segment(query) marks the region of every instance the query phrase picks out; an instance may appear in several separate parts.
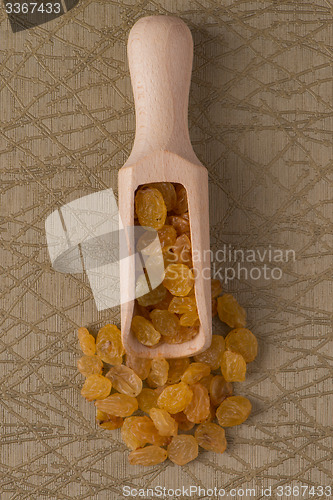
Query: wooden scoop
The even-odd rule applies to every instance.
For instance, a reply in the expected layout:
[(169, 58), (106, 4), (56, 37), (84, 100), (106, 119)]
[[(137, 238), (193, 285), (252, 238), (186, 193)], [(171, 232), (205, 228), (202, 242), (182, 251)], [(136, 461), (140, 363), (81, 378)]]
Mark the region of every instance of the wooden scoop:
[(131, 323), (135, 308), (134, 300), (126, 302), (128, 291), (135, 289), (135, 251), (133, 239), (128, 235), (126, 242), (128, 255), (132, 257), (120, 261), (121, 322), (122, 338), (126, 351), (145, 358), (163, 357), (168, 358), (191, 356), (208, 348), (211, 342), (211, 299), (208, 188), (208, 172), (196, 156), (191, 145), (188, 128), (188, 98), (191, 76), (193, 52), (193, 40), (189, 29), (180, 18), (166, 16), (152, 16), (139, 19), (130, 31), (128, 43), (128, 55), (136, 112), (136, 133), (133, 149), (128, 159), (119, 172), (119, 208), (121, 221), (125, 229), (134, 225), (134, 200), (135, 192), (139, 185), (155, 182), (165, 182), (180, 183), (186, 188), (188, 200), (192, 247), (194, 255), (193, 266), (196, 275), (195, 284), (195, 294), (200, 324), (199, 333), (190, 341), (180, 344), (170, 344), (162, 343), (152, 347), (146, 347), (139, 342), (131, 331)]

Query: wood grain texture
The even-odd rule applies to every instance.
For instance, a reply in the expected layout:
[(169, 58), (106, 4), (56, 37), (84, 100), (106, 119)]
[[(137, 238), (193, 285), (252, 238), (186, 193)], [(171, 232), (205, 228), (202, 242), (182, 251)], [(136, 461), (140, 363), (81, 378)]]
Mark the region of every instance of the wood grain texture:
[(188, 128), (188, 99), (192, 67), (193, 51), (192, 33), (181, 19), (169, 16), (150, 16), (140, 19), (131, 30), (128, 42), (128, 58), (135, 102), (136, 120), (136, 131), (133, 149), (128, 159), (119, 172), (119, 211), (121, 220), (125, 229), (134, 227), (134, 195), (138, 186), (152, 182), (173, 182), (182, 184), (186, 188), (188, 201), (193, 258), (193, 265), (196, 278), (194, 287), (200, 324), (199, 332), (194, 339), (184, 343), (173, 345), (165, 343), (149, 348), (138, 342), (131, 329), (131, 321), (135, 312), (134, 301), (128, 301), (129, 294), (132, 298), (135, 288), (135, 250), (131, 230), (128, 233), (128, 252), (124, 251), (120, 254), (132, 256), (132, 258), (120, 260), (121, 321), (122, 338), (126, 350), (139, 356), (148, 358), (159, 357), (169, 358), (190, 356), (200, 352), (210, 346), (212, 332), (211, 313), (210, 264), (208, 185), (208, 174), (194, 153), (190, 140)]
[[(274, 500), (277, 485), (296, 484), (315, 486), (332, 484), (332, 283), (332, 129), (333, 76), (331, 55), (332, 39), (332, 1), (323, 0), (309, 1), (163, 0), (140, 2), (134, 0), (84, 0), (67, 15), (39, 28), (13, 35), (4, 11), (0, 9), (1, 192), (0, 347), (1, 421), (0, 484), (1, 500), (121, 500), (123, 484), (138, 488), (160, 485), (175, 488), (193, 484), (199, 487), (256, 488), (272, 486)], [(210, 220), (211, 248), (216, 251), (231, 243), (233, 248), (294, 248), (297, 261), (282, 264), (282, 280), (236, 280), (222, 283), (225, 291), (233, 292), (247, 312), (248, 324), (259, 339), (259, 356), (249, 367), (247, 381), (237, 387), (237, 392), (250, 398), (254, 412), (244, 425), (226, 431), (228, 449), (221, 457), (202, 451), (196, 461), (181, 469), (170, 464), (146, 470), (129, 466), (119, 432), (112, 433), (96, 428), (94, 407), (79, 396), (83, 381), (75, 365), (80, 356), (75, 329), (85, 324), (94, 332), (106, 322), (120, 323), (119, 309), (97, 313), (86, 277), (79, 275), (62, 275), (53, 271), (49, 262), (44, 230), (44, 218), (61, 205), (82, 196), (117, 185), (118, 172), (132, 150), (135, 130), (134, 106), (125, 49), (130, 29), (139, 18), (153, 14), (180, 16), (189, 25), (194, 41), (194, 62), (189, 104), (190, 137), (197, 156), (209, 170)], [(214, 321), (214, 334), (223, 332), (222, 325)], [(221, 267), (236, 267), (236, 263), (222, 262)]]

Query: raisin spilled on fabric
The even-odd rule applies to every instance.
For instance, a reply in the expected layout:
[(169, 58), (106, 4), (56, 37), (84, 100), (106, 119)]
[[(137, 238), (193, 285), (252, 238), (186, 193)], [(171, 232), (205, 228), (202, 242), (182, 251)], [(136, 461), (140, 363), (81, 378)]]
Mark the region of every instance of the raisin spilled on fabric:
[[(213, 334), (211, 346), (207, 350), (192, 357), (166, 359), (162, 358), (145, 359), (125, 352), (121, 339), (121, 333), (116, 325), (108, 324), (102, 327), (95, 337), (84, 327), (78, 329), (79, 344), (83, 354), (77, 361), (78, 370), (85, 380), (80, 394), (88, 401), (94, 401), (96, 409), (96, 421), (102, 432), (119, 431), (122, 439), (129, 450), (128, 460), (131, 465), (156, 467), (167, 459), (180, 467), (196, 459), (199, 453), (213, 452), (220, 454), (226, 451), (228, 441), (224, 430), (244, 423), (250, 415), (252, 406), (248, 398), (233, 393), (233, 382), (242, 382), (245, 378), (248, 364), (256, 358), (258, 347), (257, 339), (249, 329), (245, 328), (246, 314), (235, 298), (228, 293), (221, 296), (222, 288), (218, 280), (211, 280), (212, 299), (220, 319), (232, 328), (225, 336)], [(180, 269), (187, 268), (184, 280), (179, 280), (167, 290), (163, 284), (141, 298), (137, 305), (139, 313), (133, 318), (132, 328), (138, 339), (148, 346), (153, 346), (162, 341), (168, 343), (180, 343), (194, 338), (199, 329), (195, 297), (193, 294), (181, 295), (189, 286), (190, 267), (177, 260), (176, 274)], [(164, 213), (171, 209), (178, 219), (186, 206), (186, 191), (169, 183), (154, 183), (144, 194), (152, 203), (150, 216), (156, 227), (160, 224)], [(171, 220), (166, 220), (159, 229), (164, 246), (169, 253), (169, 245), (179, 238), (177, 226), (172, 232), (168, 227), (173, 227)], [(160, 206), (161, 195), (164, 199), (165, 209)], [(137, 217), (145, 216), (138, 208)]]

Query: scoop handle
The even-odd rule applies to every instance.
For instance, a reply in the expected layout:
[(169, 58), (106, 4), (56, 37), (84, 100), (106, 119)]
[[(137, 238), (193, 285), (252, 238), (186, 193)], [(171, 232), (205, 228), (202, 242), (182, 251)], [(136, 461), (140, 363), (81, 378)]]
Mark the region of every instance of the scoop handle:
[(191, 33), (187, 26), (180, 18), (168, 16), (150, 16), (142, 18), (134, 24), (130, 32), (128, 42), (128, 58), (136, 112), (136, 133), (133, 149), (130, 157), (126, 164), (134, 162), (154, 151), (165, 150), (176, 153), (192, 162), (200, 163), (193, 150), (190, 140), (188, 129), (188, 102), (191, 77), (193, 53), (193, 41)]

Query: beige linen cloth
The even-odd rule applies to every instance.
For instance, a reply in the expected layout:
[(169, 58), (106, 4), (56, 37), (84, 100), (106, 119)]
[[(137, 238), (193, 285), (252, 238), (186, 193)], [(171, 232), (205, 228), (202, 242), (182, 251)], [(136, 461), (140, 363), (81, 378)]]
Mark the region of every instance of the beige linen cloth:
[[(332, 156), (333, 104), (332, 29), (332, 0), (284, 1), (189, 0), (159, 1), (84, 0), (65, 15), (39, 27), (13, 34), (2, 5), (0, 10), (1, 194), (1, 464), (0, 499), (123, 499), (123, 485), (133, 488), (199, 486), (203, 488), (255, 488), (255, 498), (262, 499), (261, 488), (271, 486), (274, 500), (280, 485), (329, 486), (332, 482)], [(249, 367), (246, 383), (235, 384), (235, 392), (251, 398), (254, 412), (244, 425), (227, 430), (228, 450), (221, 456), (202, 451), (196, 461), (181, 468), (168, 462), (153, 468), (129, 467), (126, 450), (117, 431), (113, 433), (96, 428), (94, 406), (79, 395), (83, 380), (75, 365), (80, 355), (75, 328), (84, 324), (96, 329), (107, 322), (119, 322), (119, 310), (97, 312), (86, 276), (56, 274), (49, 261), (44, 229), (45, 218), (56, 208), (79, 197), (110, 187), (117, 190), (117, 172), (131, 151), (134, 134), (134, 110), (126, 54), (127, 35), (134, 22), (145, 14), (177, 14), (189, 25), (196, 43), (189, 112), (191, 138), (197, 155), (209, 170), (210, 194), (211, 247), (215, 251), (230, 245), (234, 249), (293, 249), (296, 259), (273, 264), (266, 255), (264, 262), (246, 263), (248, 270), (264, 265), (281, 268), (281, 279), (235, 279), (223, 284), (224, 290), (233, 292), (247, 312), (249, 326), (259, 339), (259, 356)], [(215, 332), (224, 332), (224, 327), (216, 321)], [(222, 267), (238, 267), (236, 262), (225, 262)], [(196, 493), (191, 498), (210, 498)]]

